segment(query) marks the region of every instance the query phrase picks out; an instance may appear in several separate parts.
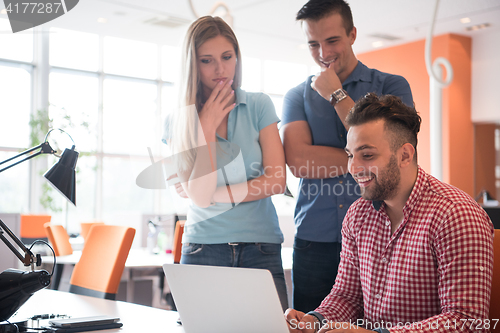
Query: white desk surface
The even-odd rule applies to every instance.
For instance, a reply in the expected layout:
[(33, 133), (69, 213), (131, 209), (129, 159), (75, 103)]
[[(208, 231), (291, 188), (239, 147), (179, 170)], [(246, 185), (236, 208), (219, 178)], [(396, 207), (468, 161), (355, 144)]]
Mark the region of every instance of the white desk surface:
[[(153, 268), (160, 268), (167, 263), (173, 263), (173, 254), (152, 254), (145, 248), (132, 248), (129, 253), (125, 266), (125, 270), (123, 274), (123, 278), (127, 283), (126, 301), (133, 302), (135, 293), (134, 272), (137, 271), (139, 272), (144, 269)], [(82, 251), (75, 251), (70, 255), (56, 257), (56, 264), (73, 265), (79, 261)], [(293, 256), (293, 248), (282, 248), (282, 262), (284, 270), (289, 272), (292, 268)], [(42, 262), (46, 264), (50, 264), (53, 262), (53, 258), (49, 256), (42, 257)]]
[(119, 329), (101, 330), (95, 332), (118, 332), (122, 333), (155, 332), (179, 333), (184, 331), (183, 327), (175, 323), (179, 317), (177, 312), (164, 310), (125, 302), (108, 300), (74, 294), (58, 291), (44, 289), (37, 292), (21, 307), (16, 315), (11, 318), (11, 322), (17, 319), (25, 319), (35, 315), (46, 314), (53, 314), (68, 315), (74, 317), (81, 317), (101, 315), (108, 315), (120, 317), (123, 327)]
[[(130, 251), (126, 262), (125, 267), (130, 268), (153, 268), (162, 267), (163, 264), (168, 263), (173, 263), (173, 258), (172, 254), (152, 254), (148, 252), (146, 248), (132, 248)], [(76, 264), (80, 259), (82, 251), (74, 251), (72, 255), (60, 256), (56, 257), (56, 264)], [(50, 264), (53, 262), (53, 258), (50, 256), (42, 256), (42, 262), (46, 264)]]
[[(132, 248), (129, 253), (125, 266), (127, 268), (158, 268), (163, 266), (163, 264), (169, 263), (173, 263), (173, 258), (172, 254), (152, 254), (148, 252), (146, 248)], [(74, 251), (74, 253), (70, 255), (57, 257), (55, 261), (59, 264), (76, 264), (79, 260), (81, 256), (81, 251)], [(282, 258), (284, 270), (291, 270), (293, 258), (292, 256), (293, 248), (286, 248), (282, 248)], [(54, 259), (50, 256), (42, 256), (42, 262), (46, 264), (51, 264)]]

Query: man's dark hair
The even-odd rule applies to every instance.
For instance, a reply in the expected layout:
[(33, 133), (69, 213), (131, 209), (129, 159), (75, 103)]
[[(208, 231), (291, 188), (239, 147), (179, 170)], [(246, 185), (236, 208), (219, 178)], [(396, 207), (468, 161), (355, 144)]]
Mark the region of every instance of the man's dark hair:
[(301, 21), (308, 20), (317, 21), (321, 19), (334, 13), (338, 13), (342, 18), (343, 24), (346, 31), (346, 34), (350, 34), (354, 26), (353, 21), (351, 10), (349, 5), (343, 0), (310, 0), (300, 9), (296, 16), (296, 21)]
[(421, 118), (414, 107), (410, 107), (403, 103), (399, 97), (391, 95), (384, 95), (380, 97), (373, 93), (369, 93), (357, 101), (346, 117), (346, 124), (351, 127), (378, 120), (385, 120), (385, 130), (390, 132), (390, 136), (389, 141), (391, 145), (391, 150), (394, 152), (406, 143), (412, 144), (416, 152), (417, 140), (417, 135), (420, 129), (421, 122)]

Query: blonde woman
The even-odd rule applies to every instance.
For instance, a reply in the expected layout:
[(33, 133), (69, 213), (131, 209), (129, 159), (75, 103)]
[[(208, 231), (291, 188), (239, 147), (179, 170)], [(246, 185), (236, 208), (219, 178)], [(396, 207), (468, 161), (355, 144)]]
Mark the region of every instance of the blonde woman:
[(263, 93), (249, 93), (240, 89), (242, 77), (240, 49), (234, 31), (219, 17), (205, 16), (194, 22), (189, 28), (184, 43), (181, 107), (170, 124), (166, 128), (163, 140), (180, 157), (177, 163), (181, 184), (176, 185), (179, 193), (191, 199), (184, 232), (181, 263), (268, 269), (272, 273), (283, 309), (288, 307), (286, 289), (281, 258), (281, 244), (283, 240), (276, 212), (270, 197), (285, 192), (285, 158), (277, 127), (278, 119), (271, 99)]

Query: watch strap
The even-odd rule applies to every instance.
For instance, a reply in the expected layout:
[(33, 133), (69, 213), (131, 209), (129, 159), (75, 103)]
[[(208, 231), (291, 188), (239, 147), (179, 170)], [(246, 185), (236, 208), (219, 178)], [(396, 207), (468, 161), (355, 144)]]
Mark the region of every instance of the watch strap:
[[(325, 322), (325, 319), (323, 315), (315, 311), (310, 311), (306, 314), (313, 316), (315, 319), (316, 323), (313, 327), (317, 330), (315, 331), (318, 332)], [(319, 326), (319, 328), (315, 327), (318, 326)]]

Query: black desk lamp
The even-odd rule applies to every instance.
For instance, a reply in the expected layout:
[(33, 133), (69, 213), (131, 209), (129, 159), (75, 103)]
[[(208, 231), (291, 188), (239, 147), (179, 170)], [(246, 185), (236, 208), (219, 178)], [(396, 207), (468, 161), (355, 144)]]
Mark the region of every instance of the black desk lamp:
[[(58, 162), (48, 171), (44, 175), (51, 185), (72, 203), (76, 206), (76, 197), (75, 192), (76, 188), (75, 173), (76, 162), (79, 154), (74, 150), (76, 145), (73, 145), (71, 149), (65, 149)], [(0, 170), (2, 172), (18, 164), (42, 154), (52, 154), (59, 157), (54, 149), (50, 145), (47, 139), (49, 135), (54, 129), (51, 129), (46, 135), (43, 143), (37, 146), (27, 150), (13, 157), (1, 162), (0, 165), (13, 160), (21, 156), (32, 152), (38, 149), (41, 149), (36, 153), (32, 154), (27, 157), (8, 166)], [(73, 139), (66, 132), (61, 129), (57, 129), (60, 131), (67, 134), (74, 143)]]
[[(41, 266), (41, 259), (39, 254), (35, 257), (31, 251), (25, 247), (22, 243), (8, 227), (0, 219), (0, 238), (18, 258), (22, 261), (25, 266), (31, 266), (31, 272), (14, 269), (7, 269), (0, 274), (0, 322), (8, 320), (31, 296), (35, 292), (46, 287), (50, 284), (51, 277), (48, 272), (44, 270), (34, 271), (34, 265)], [(4, 235), (4, 230), (24, 252), (24, 257)]]
[[(46, 287), (50, 284), (51, 275), (45, 270), (35, 271), (34, 266), (41, 266), (40, 254), (34, 255), (5, 224), (4, 222), (0, 220), (0, 238), (19, 259), (23, 262), (24, 266), (31, 266), (31, 272), (13, 269), (8, 269), (0, 274), (0, 322), (8, 320), (29, 298), (35, 292)], [(71, 150), (66, 149), (56, 164), (48, 171), (44, 175), (51, 185), (57, 189), (62, 195), (75, 205), (75, 170), (78, 153), (73, 145)], [(43, 143), (35, 147), (21, 153), (0, 163), (0, 165), (13, 160), (21, 156), (40, 149), (37, 153), (32, 154), (27, 157), (0, 170), (2, 172), (16, 165), (41, 154), (56, 154), (56, 151), (52, 149), (47, 140), (48, 135), (55, 129), (51, 129), (47, 134)], [(12, 243), (4, 236), (4, 231), (23, 250), (24, 256), (20, 253)], [(62, 132), (67, 133), (59, 129)]]

